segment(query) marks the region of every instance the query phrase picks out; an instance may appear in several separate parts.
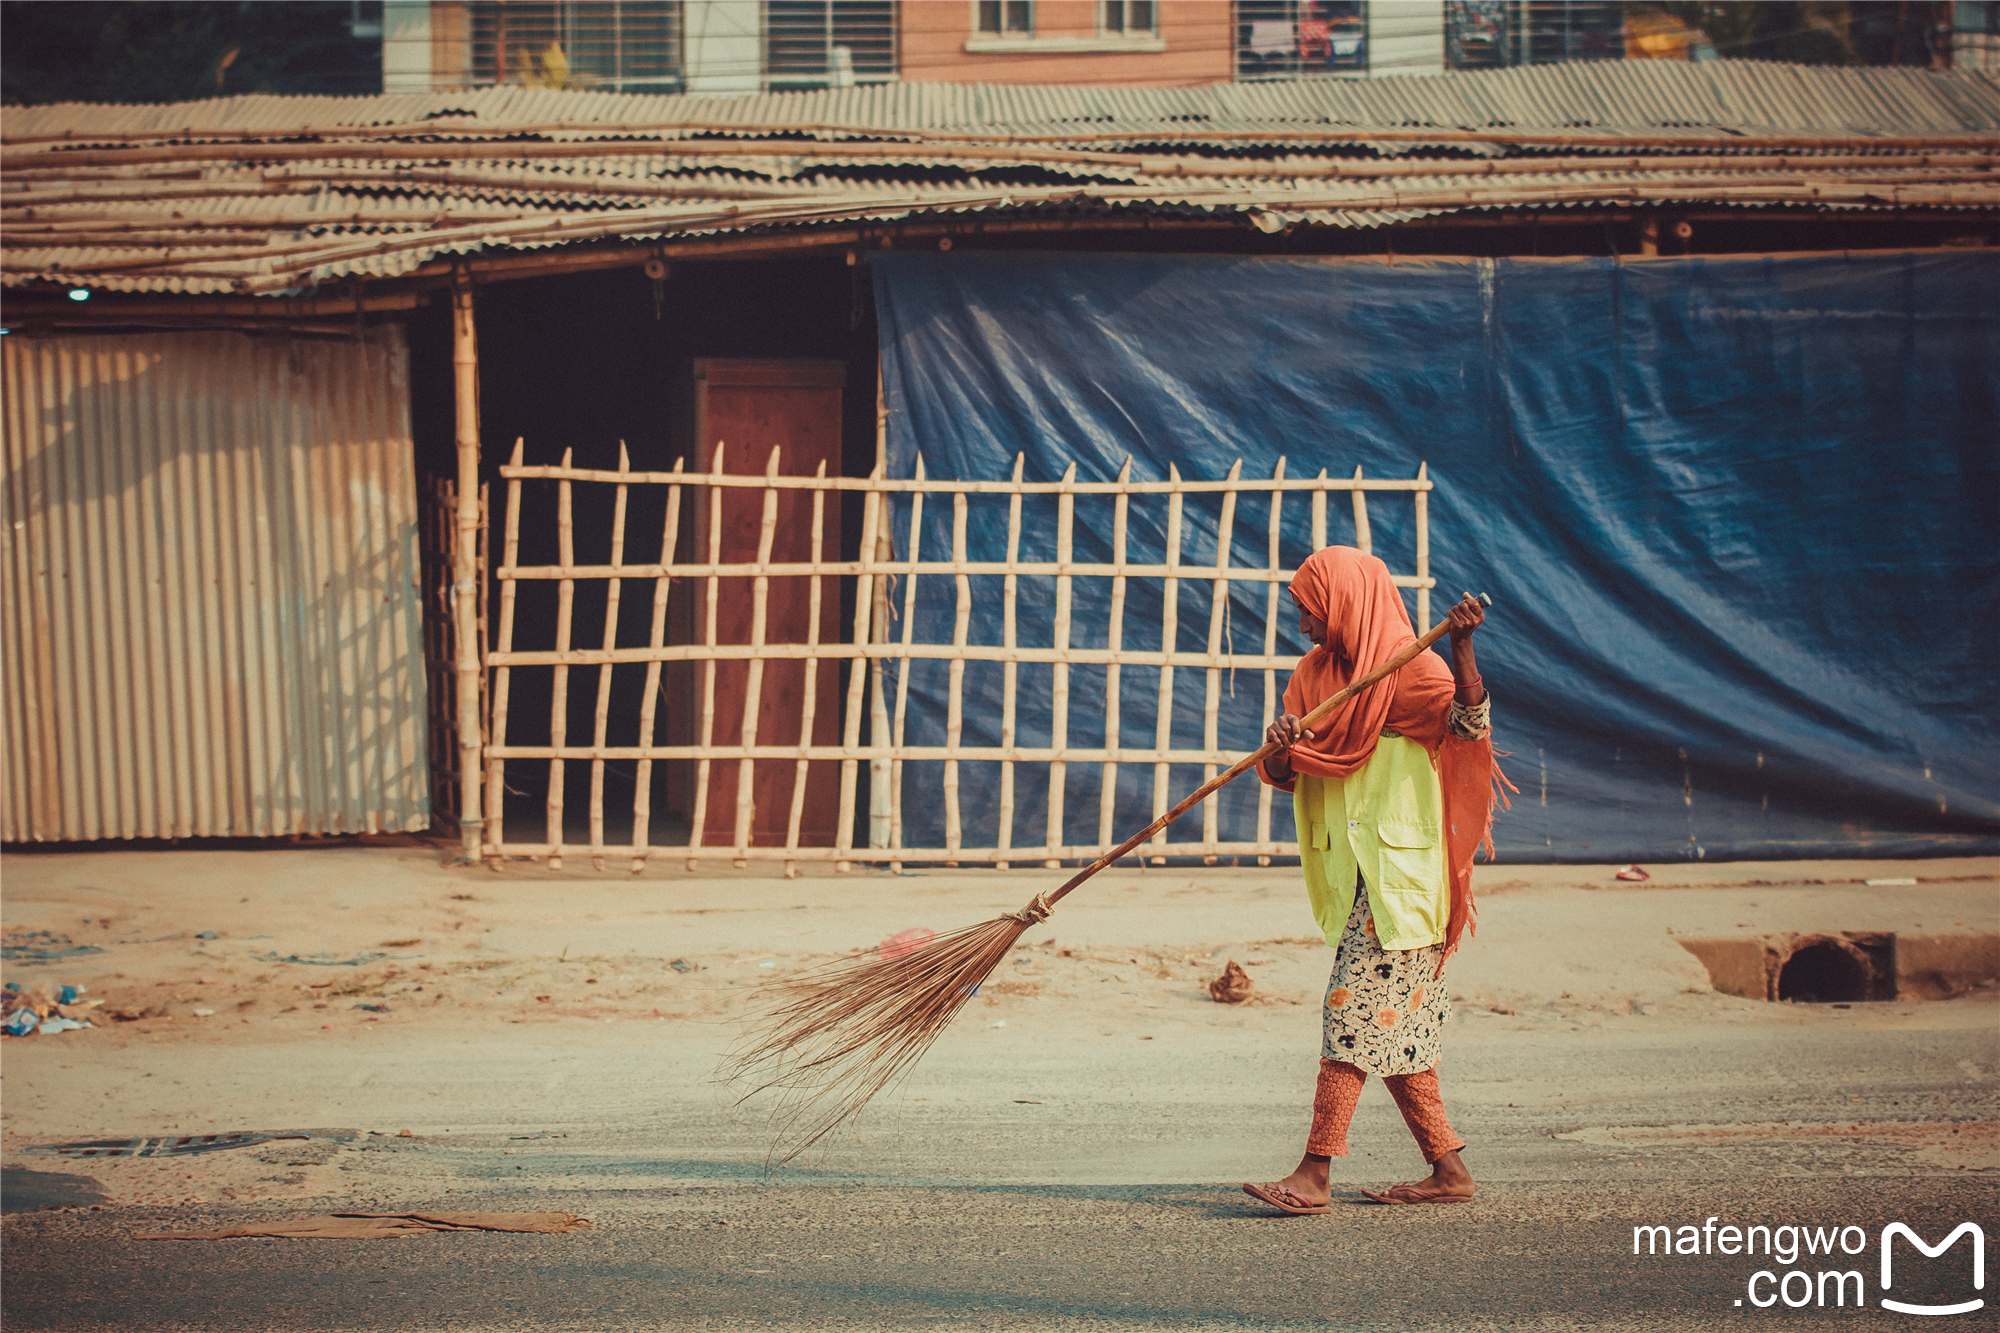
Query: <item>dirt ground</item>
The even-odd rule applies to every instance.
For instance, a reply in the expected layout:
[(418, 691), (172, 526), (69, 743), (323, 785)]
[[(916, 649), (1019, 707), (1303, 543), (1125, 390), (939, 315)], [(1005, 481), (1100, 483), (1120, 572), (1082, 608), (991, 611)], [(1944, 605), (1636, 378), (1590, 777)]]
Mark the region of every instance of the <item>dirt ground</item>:
[[(634, 1105), (558, 1106), (574, 1086), (535, 1071), (565, 1060), (645, 1063), (651, 1080), (703, 1115), (721, 1104), (708, 1082), (763, 983), (920, 926), (945, 931), (1017, 907), (1061, 878), (1050, 871), (814, 874), (790, 882), (756, 871), (612, 873), (450, 867), (433, 847), (418, 845), (308, 850), (19, 854), (5, 858), (5, 980), (46, 1001), (64, 984), (85, 988), (61, 1013), (89, 1019), (93, 1028), (6, 1040), (0, 1161), (41, 1171), (84, 1170), (108, 1205), (183, 1205), (321, 1198), (395, 1200), (413, 1140), (480, 1146), (488, 1166), (548, 1148), (557, 1127), (636, 1116)], [(1453, 964), (1454, 1019), (1478, 1041), (1646, 1042), (1706, 1027), (1995, 1028), (2000, 996), (1991, 986), (1942, 1005), (1777, 1006), (1715, 993), (1703, 967), (1673, 938), (1816, 929), (2000, 935), (2000, 861), (1707, 864), (1659, 869), (1649, 884), (1621, 885), (1609, 867), (1481, 867), (1482, 931)], [(1098, 1042), (1044, 1082), (1068, 1090), (1104, 1048), (1196, 1064), (1279, 1047), (1313, 1050), (1330, 956), (1308, 917), (1296, 870), (1213, 868), (1107, 872), (1032, 933), (971, 1002), (929, 1064), (1047, 1061), (1055, 1043)], [(2000, 1168), (1992, 1120), (1927, 1114), (1872, 1123), (1867, 1135), (1946, 1170)], [(279, 1126), (344, 1126), (202, 1157), (67, 1158), (46, 1151), (52, 1143), (258, 1130)], [(1829, 1116), (1715, 1126), (1581, 1127), (1582, 1142), (1610, 1145), (1843, 1132)], [(1233, 958), (1254, 978), (1248, 1003), (1216, 1004), (1206, 987)], [(899, 1115), (918, 1115), (951, 1084), (916, 1080), (899, 1095)], [(1974, 1065), (1966, 1090), (1984, 1095), (1995, 1071)]]

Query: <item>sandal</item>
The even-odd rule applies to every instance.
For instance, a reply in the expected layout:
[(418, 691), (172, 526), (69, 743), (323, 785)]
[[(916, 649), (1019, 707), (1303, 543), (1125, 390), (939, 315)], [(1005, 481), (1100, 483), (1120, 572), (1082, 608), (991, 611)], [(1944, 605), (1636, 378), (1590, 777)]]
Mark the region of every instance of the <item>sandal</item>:
[(1419, 1182), (1406, 1182), (1394, 1185), (1381, 1192), (1362, 1190), (1364, 1196), (1379, 1204), (1390, 1205), (1412, 1205), (1432, 1203), (1468, 1203), (1474, 1195), (1446, 1193), (1442, 1190), (1423, 1187)]
[(1242, 1186), (1244, 1192), (1288, 1214), (1301, 1215), (1324, 1214), (1330, 1212), (1330, 1204), (1313, 1205), (1286, 1186), (1278, 1182), (1268, 1182), (1261, 1185), (1246, 1183)]

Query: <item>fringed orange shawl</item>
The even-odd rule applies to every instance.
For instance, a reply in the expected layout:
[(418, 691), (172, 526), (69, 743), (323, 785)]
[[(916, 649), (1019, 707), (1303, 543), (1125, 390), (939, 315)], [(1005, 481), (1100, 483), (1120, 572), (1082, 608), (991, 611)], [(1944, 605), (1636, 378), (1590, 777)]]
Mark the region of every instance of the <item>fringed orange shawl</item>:
[[(1352, 698), (1289, 752), (1293, 770), (1325, 777), (1348, 777), (1367, 763), (1385, 729), (1416, 741), (1430, 752), (1441, 783), (1451, 900), (1440, 970), (1467, 931), (1476, 932), (1471, 876), (1473, 856), (1482, 843), (1492, 855), (1490, 831), (1494, 805), (1507, 799), (1490, 740), (1468, 741), (1448, 734), (1449, 709), (1456, 687), (1450, 668), (1438, 654), (1425, 651), (1394, 674)], [(1328, 625), (1328, 639), (1345, 650), (1344, 662), (1318, 645), (1299, 661), (1283, 696), (1287, 712), (1300, 715), (1397, 654), (1417, 638), (1406, 607), (1383, 561), (1351, 547), (1333, 546), (1314, 553), (1302, 565), (1289, 586), (1296, 604)]]

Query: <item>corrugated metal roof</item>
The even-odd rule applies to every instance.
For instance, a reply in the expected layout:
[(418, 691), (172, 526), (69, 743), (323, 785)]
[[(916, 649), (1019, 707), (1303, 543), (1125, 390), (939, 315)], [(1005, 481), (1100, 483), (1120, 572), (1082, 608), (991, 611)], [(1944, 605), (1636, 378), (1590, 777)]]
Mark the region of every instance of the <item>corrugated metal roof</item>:
[(206, 332), (0, 338), (0, 388), (4, 388), (0, 647), (7, 743), (0, 761), (0, 838), (8, 841), (397, 831), (427, 827), (429, 788), (406, 355), (399, 325), (376, 328), (365, 342)]
[(10, 110), (0, 159), (7, 284), (56, 281), (116, 289), (199, 292), (296, 290), (347, 275), (398, 276), (442, 256), (618, 237), (638, 239), (976, 214), (1085, 214), (1110, 209), (1245, 220), (1268, 230), (1294, 223), (1364, 227), (1471, 209), (1639, 204), (1876, 209), (2000, 207), (2000, 80), (1981, 72), (1638, 61), (1585, 63), (1375, 80), (1313, 80), (1176, 88), (898, 84), (744, 97), (659, 96), (506, 88), (367, 98), (242, 97), (162, 106), (59, 106)]

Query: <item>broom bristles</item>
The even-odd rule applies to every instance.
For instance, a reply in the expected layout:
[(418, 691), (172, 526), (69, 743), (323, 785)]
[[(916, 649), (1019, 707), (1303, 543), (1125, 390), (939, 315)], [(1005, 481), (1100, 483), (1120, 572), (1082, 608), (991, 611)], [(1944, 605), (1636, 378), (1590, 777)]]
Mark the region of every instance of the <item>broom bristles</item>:
[(790, 1147), (774, 1160), (787, 1162), (854, 1118), (885, 1088), (908, 1073), (1039, 915), (1032, 909), (950, 932), (911, 952), (885, 958), (873, 951), (844, 958), (801, 976), (770, 983), (766, 1014), (725, 1065), (724, 1081), (747, 1086), (737, 1103), (769, 1090), (781, 1093), (773, 1118), (780, 1144)]

